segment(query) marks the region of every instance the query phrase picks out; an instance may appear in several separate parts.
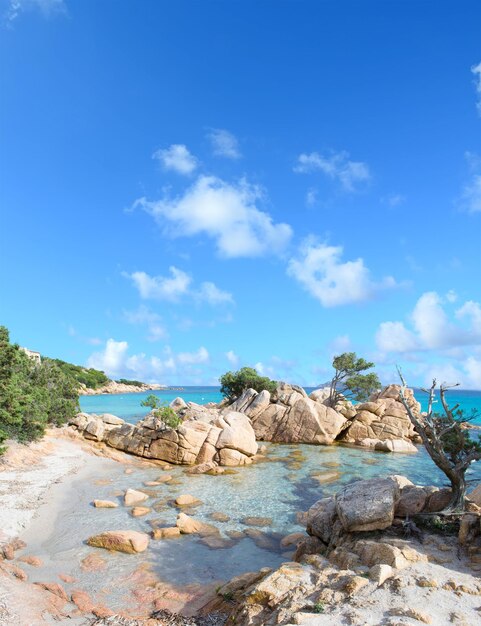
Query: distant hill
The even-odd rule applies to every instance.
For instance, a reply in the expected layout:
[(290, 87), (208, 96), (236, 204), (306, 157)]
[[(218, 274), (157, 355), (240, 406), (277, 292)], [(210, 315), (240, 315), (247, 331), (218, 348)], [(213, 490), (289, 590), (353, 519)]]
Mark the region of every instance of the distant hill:
[(78, 383), (78, 386), (83, 385), (91, 389), (96, 389), (105, 385), (112, 381), (103, 371), (102, 371), (91, 368), (87, 368), (69, 363), (59, 359), (52, 359), (48, 357), (42, 357), (43, 361), (51, 362), (61, 369), (65, 375), (74, 380)]

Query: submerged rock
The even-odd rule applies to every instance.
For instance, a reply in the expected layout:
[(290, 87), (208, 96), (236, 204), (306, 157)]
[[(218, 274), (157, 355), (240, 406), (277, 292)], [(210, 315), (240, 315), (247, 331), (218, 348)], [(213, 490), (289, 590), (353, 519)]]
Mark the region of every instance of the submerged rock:
[(142, 552), (146, 550), (149, 544), (149, 535), (136, 531), (129, 531), (115, 530), (113, 531), (107, 531), (91, 537), (87, 540), (88, 545), (95, 547), (132, 554)]

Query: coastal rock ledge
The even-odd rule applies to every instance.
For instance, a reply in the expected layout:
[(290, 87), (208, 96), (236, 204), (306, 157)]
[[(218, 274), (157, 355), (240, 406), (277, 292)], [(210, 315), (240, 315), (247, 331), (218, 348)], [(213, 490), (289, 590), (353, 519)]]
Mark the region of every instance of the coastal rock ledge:
[(193, 465), (204, 465), (208, 471), (218, 465), (227, 466), (249, 465), (258, 448), (254, 431), (248, 418), (243, 413), (229, 411), (222, 415), (208, 414), (196, 420), (185, 420), (175, 429), (166, 426), (163, 421), (151, 414), (135, 425), (127, 423), (119, 418), (112, 420), (113, 416), (107, 415), (99, 416), (82, 413), (77, 414), (70, 422), (85, 438), (104, 443), (113, 448), (145, 458), (159, 460), (174, 464)]

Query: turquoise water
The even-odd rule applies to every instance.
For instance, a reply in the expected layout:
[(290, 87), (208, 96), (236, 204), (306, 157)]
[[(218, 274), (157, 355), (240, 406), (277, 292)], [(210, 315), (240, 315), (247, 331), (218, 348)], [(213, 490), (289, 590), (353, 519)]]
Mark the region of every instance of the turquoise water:
[[(419, 484), (445, 485), (445, 477), (433, 464), (423, 448), (416, 454), (387, 454), (347, 447), (267, 444), (269, 461), (235, 469), (235, 473), (220, 476), (188, 475), (184, 467), (173, 467), (168, 470), (174, 481), (153, 487), (145, 487), (144, 482), (153, 480), (164, 473), (158, 468), (141, 465), (128, 475), (124, 473), (124, 466), (106, 460), (90, 477), (80, 476), (67, 492), (56, 513), (45, 507), (46, 518), (40, 515), (22, 536), (29, 546), (25, 552), (39, 556), (43, 562), (43, 567), (29, 569), (29, 581), (58, 581), (58, 572), (66, 573), (77, 579), (72, 588), (83, 588), (95, 598), (117, 609), (141, 610), (131, 586), (138, 582), (144, 589), (146, 585), (139, 577), (139, 568), (149, 571), (181, 590), (187, 585), (219, 583), (247, 571), (254, 571), (264, 567), (276, 567), (291, 557), (288, 550), (283, 550), (278, 541), (287, 533), (303, 530), (296, 517), (297, 511), (304, 511), (320, 498), (337, 492), (340, 487), (356, 479), (402, 474)], [(179, 509), (172, 502), (179, 494), (190, 494), (201, 500), (201, 505), (186, 511), (195, 518), (216, 526), (225, 543), (222, 548), (210, 546), (201, 537), (192, 535), (170, 540), (152, 541), (145, 554), (134, 556), (90, 548), (84, 541), (93, 534), (115, 528), (150, 532), (153, 525), (173, 526)], [(123, 504), (122, 495), (128, 487), (146, 491), (150, 496), (146, 503), (152, 510), (144, 517), (134, 518)], [(84, 572), (80, 566), (80, 560), (95, 552), (106, 560), (106, 569), (96, 572)], [(253, 530), (242, 521), (247, 516), (270, 518), (271, 525)], [(115, 500), (121, 505), (116, 509), (95, 509), (90, 505), (93, 498)], [(210, 515), (215, 512), (227, 513), (231, 519), (224, 523), (214, 522)], [(469, 480), (480, 479), (481, 472), (475, 466), (467, 472)], [(68, 592), (72, 585), (65, 584)]]
[[(109, 394), (93, 396), (82, 396), (80, 402), (82, 410), (89, 413), (111, 413), (133, 423), (148, 413), (149, 409), (140, 405), (141, 401), (152, 393), (165, 402), (169, 403), (178, 396), (182, 397), (187, 402), (191, 401), (200, 404), (211, 402), (219, 402), (222, 398), (219, 387), (206, 386), (202, 387), (184, 387), (182, 391), (163, 390), (153, 392), (129, 394)], [(447, 396), (451, 406), (459, 403), (460, 408), (464, 410), (466, 415), (470, 414), (473, 409), (477, 409), (481, 413), (481, 391), (463, 390), (452, 390)], [(415, 390), (416, 397), (421, 403), (423, 409), (427, 409), (427, 395), (419, 390)], [(473, 423), (481, 424), (481, 414)], [(306, 388), (306, 392), (310, 393), (315, 388)], [(443, 410), (439, 405), (439, 411)]]

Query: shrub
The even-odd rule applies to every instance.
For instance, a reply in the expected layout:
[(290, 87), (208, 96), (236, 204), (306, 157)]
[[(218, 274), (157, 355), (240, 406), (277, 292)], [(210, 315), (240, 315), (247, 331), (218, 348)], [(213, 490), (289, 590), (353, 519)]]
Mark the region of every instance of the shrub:
[(40, 438), (44, 433), (47, 425), (61, 425), (76, 414), (79, 410), (78, 395), (75, 382), (61, 371), (54, 362), (48, 359), (40, 364), (33, 361), (15, 344), (10, 343), (8, 329), (0, 325), (0, 444), (8, 437), (27, 442)]
[(110, 380), (103, 371), (98, 370), (91, 368), (87, 368), (69, 363), (58, 359), (51, 359), (43, 356), (42, 361), (52, 363), (58, 367), (65, 375), (74, 380), (79, 384), (84, 384), (87, 388), (96, 389), (108, 383)]
[(152, 409), (151, 413), (164, 422), (166, 426), (175, 429), (180, 425), (182, 421), (172, 408), (153, 394), (149, 394), (146, 399), (141, 402), (141, 406), (149, 407)]
[(121, 383), (127, 385), (133, 386), (137, 386), (141, 387), (144, 383), (140, 381), (121, 378), (115, 382)]
[(276, 390), (277, 382), (267, 377), (261, 377), (254, 368), (244, 367), (236, 372), (229, 371), (220, 377), (221, 389), (221, 393), (232, 402), (246, 390), (251, 388), (259, 392), (266, 390), (272, 393)]

